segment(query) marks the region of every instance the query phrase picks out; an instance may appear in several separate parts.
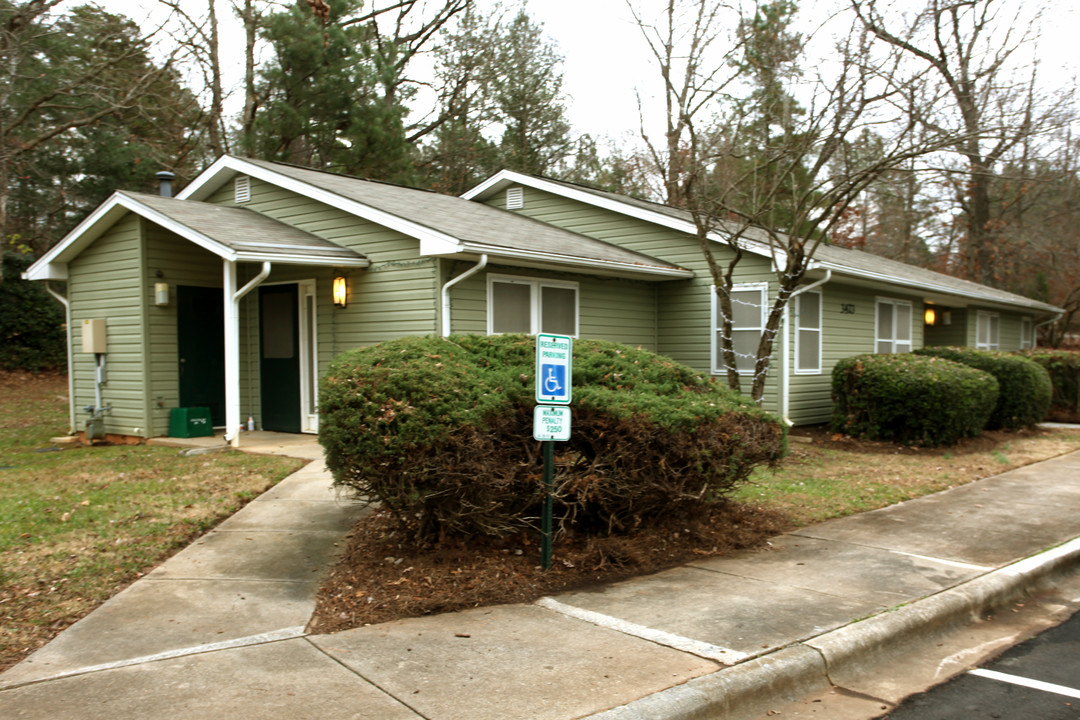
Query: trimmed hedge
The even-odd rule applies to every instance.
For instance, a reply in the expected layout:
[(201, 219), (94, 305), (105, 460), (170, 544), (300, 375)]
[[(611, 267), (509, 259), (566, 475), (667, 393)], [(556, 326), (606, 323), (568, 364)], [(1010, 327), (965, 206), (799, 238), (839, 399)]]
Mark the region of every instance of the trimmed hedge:
[(834, 403), (832, 426), (834, 431), (869, 439), (895, 441), (906, 445), (929, 446), (952, 444), (963, 438), (975, 436), (982, 432), (995, 406), (998, 395), (998, 382), (992, 375), (949, 360), (903, 353), (899, 354), (868, 354), (846, 358), (837, 363), (832, 374), (832, 395)]
[(33, 261), (33, 257), (5, 251), (2, 255), (2, 281), (0, 285), (0, 369), (9, 370), (19, 369), (34, 372), (45, 370), (62, 370), (66, 365), (65, 312), (59, 302), (49, 295), (40, 282), (23, 280), (21, 274)]
[[(506, 535), (537, 526), (543, 495), (540, 444), (532, 440), (534, 337), (516, 335), (489, 337), (468, 334), (447, 339), (408, 337), (345, 353), (336, 359), (320, 385), (320, 439), (337, 486), (384, 505), (418, 539), (444, 535)], [(628, 531), (663, 516), (715, 501), (744, 481), (755, 466), (780, 460), (786, 437), (780, 421), (711, 379), (659, 355), (608, 342), (581, 339), (574, 343), (572, 440), (556, 444), (556, 518), (561, 528), (603, 533)]]
[(1049, 409), (1052, 394), (1049, 374), (1036, 363), (1026, 358), (1003, 352), (985, 351), (962, 347), (927, 347), (913, 351), (918, 355), (940, 357), (964, 364), (992, 374), (999, 382), (1000, 390), (997, 402), (986, 429), (998, 429), (1015, 430), (1034, 425), (1044, 420)]
[(1034, 361), (1046, 370), (1050, 376), (1052, 391), (1049, 416), (1062, 421), (1073, 422), (1080, 420), (1080, 352), (1045, 348), (1036, 348), (1027, 350), (1016, 351), (1016, 354)]

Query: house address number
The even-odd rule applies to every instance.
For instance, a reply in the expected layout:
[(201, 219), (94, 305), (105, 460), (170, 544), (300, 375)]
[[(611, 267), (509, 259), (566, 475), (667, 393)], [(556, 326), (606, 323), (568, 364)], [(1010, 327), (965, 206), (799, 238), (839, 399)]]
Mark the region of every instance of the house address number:
[(851, 303), (852, 304), (841, 304), (840, 306), (841, 310), (841, 314), (855, 314), (855, 304)]

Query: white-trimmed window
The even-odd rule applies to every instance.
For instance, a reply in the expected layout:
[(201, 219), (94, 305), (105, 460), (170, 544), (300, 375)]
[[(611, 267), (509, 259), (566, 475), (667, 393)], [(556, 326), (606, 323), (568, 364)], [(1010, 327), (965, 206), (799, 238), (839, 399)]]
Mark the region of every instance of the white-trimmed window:
[(515, 276), (498, 276), (488, 275), (488, 334), (522, 333), (535, 334), (540, 332), (574, 336), (578, 335), (578, 284), (573, 283)]
[(796, 297), (795, 310), (795, 374), (821, 374), (822, 334), (822, 293), (818, 290), (801, 293)]
[(907, 301), (877, 298), (876, 306), (875, 353), (891, 353), (910, 352), (912, 348), (912, 304)]
[[(766, 321), (767, 283), (734, 284), (731, 292), (733, 349), (736, 355), (736, 366), (739, 373), (748, 375), (754, 372), (757, 351)], [(714, 285), (712, 289), (712, 315), (714, 331), (712, 354), (712, 367), (714, 373), (726, 374), (722, 343), (722, 323), (723, 315)]]
[(1000, 318), (997, 313), (978, 311), (976, 321), (976, 348), (984, 350), (995, 350), (999, 349), (1000, 343)]
[(1029, 349), (1035, 347), (1035, 342), (1034, 327), (1032, 318), (1026, 317), (1021, 319), (1021, 328), (1020, 349)]

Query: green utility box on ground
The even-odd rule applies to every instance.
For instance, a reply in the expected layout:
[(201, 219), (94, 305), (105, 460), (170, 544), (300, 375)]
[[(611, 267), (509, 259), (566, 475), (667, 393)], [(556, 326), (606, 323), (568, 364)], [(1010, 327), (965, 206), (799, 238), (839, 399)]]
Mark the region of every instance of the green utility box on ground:
[(181, 438), (204, 437), (213, 435), (213, 427), (209, 408), (201, 407), (193, 407), (189, 408), (172, 408), (170, 412), (169, 436)]

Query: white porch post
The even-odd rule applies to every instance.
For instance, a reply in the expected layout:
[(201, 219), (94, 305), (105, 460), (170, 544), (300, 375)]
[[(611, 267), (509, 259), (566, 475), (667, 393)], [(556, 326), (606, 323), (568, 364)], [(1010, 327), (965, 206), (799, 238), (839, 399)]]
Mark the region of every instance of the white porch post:
[(239, 433), (241, 424), (240, 409), (239, 365), (239, 301), (237, 297), (237, 283), (236, 262), (225, 259), (223, 263), (224, 325), (225, 391), (225, 440), (234, 447), (239, 446)]
[(224, 263), (223, 286), (225, 314), (224, 342), (225, 370), (225, 407), (226, 421), (225, 440), (234, 447), (238, 447), (240, 430), (242, 426), (240, 407), (239, 364), (239, 308), (240, 300), (270, 275), (272, 264), (268, 261), (263, 261), (261, 271), (242, 288), (237, 289), (236, 262), (225, 259)]

